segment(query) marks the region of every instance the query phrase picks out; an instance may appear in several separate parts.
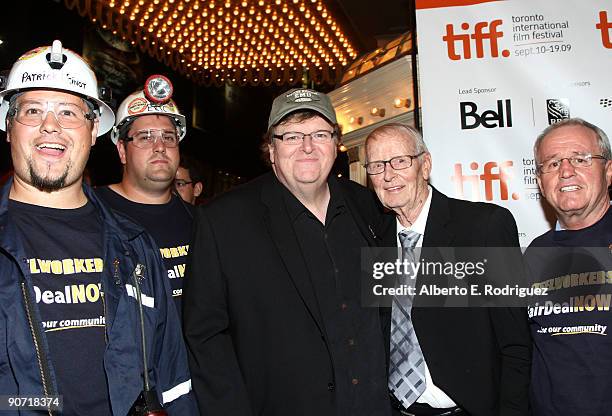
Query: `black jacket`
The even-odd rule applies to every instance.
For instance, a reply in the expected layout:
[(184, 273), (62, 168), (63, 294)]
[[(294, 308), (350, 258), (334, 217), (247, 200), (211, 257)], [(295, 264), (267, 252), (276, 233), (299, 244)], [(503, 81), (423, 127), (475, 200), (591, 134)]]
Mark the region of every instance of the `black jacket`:
[[(412, 313), (413, 324), (434, 383), (472, 416), (528, 415), (528, 388), (530, 375), (531, 345), (527, 322), (526, 311), (522, 308), (458, 308), (414, 307)], [(423, 253), (430, 247), (518, 247), (518, 235), (514, 219), (507, 209), (491, 204), (471, 202), (449, 198), (433, 188), (433, 195), (423, 239)], [(396, 247), (396, 217), (392, 213), (385, 216), (377, 229), (385, 247)], [(381, 311), (387, 351), (389, 352), (390, 308)]]
[[(283, 200), (283, 187), (271, 172), (225, 195), (207, 205), (199, 208), (184, 290), (184, 327), (188, 345), (194, 390), (202, 413), (209, 416), (259, 415), (272, 416), (339, 416), (336, 407), (337, 395), (347, 394), (336, 387), (333, 357), (311, 280)], [(372, 359), (362, 364), (367, 371), (378, 376), (363, 387), (359, 400), (365, 404), (356, 416), (389, 415), (389, 409), (385, 375), (384, 348), (378, 312), (373, 308), (363, 313), (357, 329), (381, 340), (369, 355)], [(347, 207), (364, 238), (373, 245), (372, 226), (380, 214), (374, 196), (370, 191), (350, 181), (337, 180)], [(354, 284), (360, 284), (357, 275)]]

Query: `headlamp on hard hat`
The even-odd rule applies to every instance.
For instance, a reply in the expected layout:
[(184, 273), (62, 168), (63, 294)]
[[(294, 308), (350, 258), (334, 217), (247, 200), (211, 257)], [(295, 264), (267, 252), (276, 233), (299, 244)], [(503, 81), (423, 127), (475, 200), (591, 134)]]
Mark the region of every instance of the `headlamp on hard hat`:
[(52, 45), (51, 52), (46, 54), (46, 59), (48, 63), (51, 68), (56, 70), (61, 69), (66, 62), (68, 58), (62, 52), (62, 45), (59, 40), (55, 40)]
[(159, 104), (163, 104), (167, 102), (171, 99), (173, 92), (173, 88), (172, 84), (168, 78), (162, 75), (154, 75), (149, 77), (145, 83), (144, 93), (148, 100), (154, 103)]

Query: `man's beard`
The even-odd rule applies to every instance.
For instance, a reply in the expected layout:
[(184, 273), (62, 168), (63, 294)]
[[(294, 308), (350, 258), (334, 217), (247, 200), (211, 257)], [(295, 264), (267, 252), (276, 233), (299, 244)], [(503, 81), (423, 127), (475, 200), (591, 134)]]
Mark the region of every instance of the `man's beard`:
[(51, 192), (57, 191), (65, 187), (66, 179), (68, 175), (69, 171), (71, 167), (71, 162), (68, 163), (65, 170), (58, 178), (52, 179), (47, 178), (40, 175), (34, 170), (33, 163), (30, 158), (28, 165), (30, 177), (33, 186), (41, 191), (50, 193)]

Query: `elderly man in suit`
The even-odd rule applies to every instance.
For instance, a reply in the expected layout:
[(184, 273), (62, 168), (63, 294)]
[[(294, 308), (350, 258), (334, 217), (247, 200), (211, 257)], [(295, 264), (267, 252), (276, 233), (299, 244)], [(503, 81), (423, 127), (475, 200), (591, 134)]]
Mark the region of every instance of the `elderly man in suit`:
[(360, 248), (375, 244), (371, 230), (380, 213), (373, 193), (355, 183), (329, 175), (336, 157), (339, 131), (334, 110), (328, 97), (313, 90), (294, 89), (274, 99), (264, 145), (272, 166), (271, 172), (199, 208), (185, 291), (184, 326), (190, 355), (193, 384), (202, 414), (213, 416), (253, 415), (268, 416), (381, 416), (390, 414), (387, 389), (383, 338), (377, 309), (360, 307)]
[[(462, 415), (483, 416), (528, 414), (528, 390), (530, 359), (530, 343), (526, 317), (523, 309), (503, 308), (484, 308), (400, 307), (395, 303), (382, 314), (389, 358), (389, 387), (394, 414), (413, 415)], [(497, 247), (519, 246), (515, 221), (508, 210), (492, 204), (470, 202), (448, 198), (428, 184), (432, 165), (432, 158), (419, 132), (409, 126), (391, 123), (375, 129), (366, 140), (367, 172), (380, 201), (392, 211), (382, 221), (378, 231), (386, 246), (415, 247)]]

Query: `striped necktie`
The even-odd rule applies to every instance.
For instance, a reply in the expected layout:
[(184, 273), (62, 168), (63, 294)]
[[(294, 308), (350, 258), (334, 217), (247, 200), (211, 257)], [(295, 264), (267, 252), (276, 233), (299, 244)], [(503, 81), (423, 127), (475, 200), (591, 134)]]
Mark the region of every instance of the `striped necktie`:
[[(404, 296), (394, 296), (392, 308), (390, 342), (389, 389), (402, 404), (407, 408), (425, 391), (426, 386), (424, 357), (420, 348), (412, 322), (410, 314), (412, 306), (413, 296), (406, 295)], [(414, 249), (421, 235), (413, 231), (403, 230), (398, 234), (402, 247), (402, 261), (416, 262)], [(415, 287), (416, 276), (412, 276), (412, 282), (407, 283)]]

